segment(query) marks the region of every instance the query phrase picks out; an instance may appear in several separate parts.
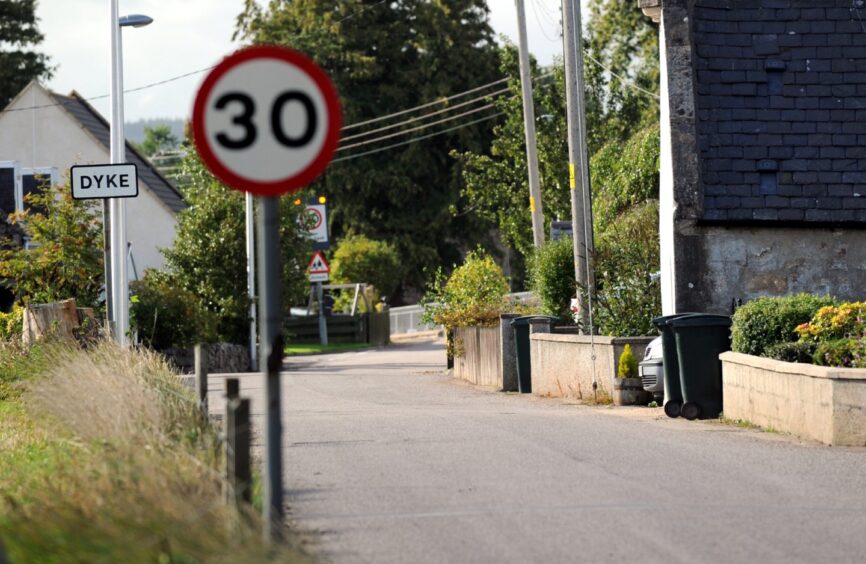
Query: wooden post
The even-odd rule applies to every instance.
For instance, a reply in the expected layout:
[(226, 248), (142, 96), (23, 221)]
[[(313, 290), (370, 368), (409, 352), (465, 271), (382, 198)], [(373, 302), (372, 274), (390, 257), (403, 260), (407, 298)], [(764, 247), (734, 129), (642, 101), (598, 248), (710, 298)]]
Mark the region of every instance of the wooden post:
[(208, 350), (206, 344), (196, 344), (194, 350), (195, 386), (200, 408), (202, 412), (203, 416), (207, 417), (208, 411), (207, 393), (208, 391)]
[(252, 482), (250, 458), (250, 400), (236, 397), (228, 399), (226, 407), (226, 445), (227, 481), (229, 489), (227, 493), (227, 501), (238, 507), (243, 503), (251, 504), (251, 486)]

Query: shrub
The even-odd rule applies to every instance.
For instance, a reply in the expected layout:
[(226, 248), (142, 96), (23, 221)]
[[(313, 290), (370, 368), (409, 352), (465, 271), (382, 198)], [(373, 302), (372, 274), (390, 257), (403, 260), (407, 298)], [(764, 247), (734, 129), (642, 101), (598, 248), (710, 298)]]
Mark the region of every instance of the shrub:
[(799, 342), (787, 342), (774, 344), (766, 349), (764, 353), (766, 357), (781, 361), (811, 364), (817, 347), (817, 343)]
[(156, 350), (164, 350), (171, 347), (185, 348), (194, 345), (197, 341), (213, 339), (213, 316), (201, 306), (196, 296), (186, 290), (171, 276), (162, 272), (148, 270), (142, 280), (131, 283), (131, 293), (130, 324), (132, 329), (137, 331), (140, 341), (145, 345)]
[(652, 200), (636, 207), (623, 214), (597, 239), (595, 249), (595, 273), (598, 288), (594, 323), (602, 334), (614, 336), (635, 336), (655, 334), (650, 320), (661, 315), (661, 297), (659, 280), (651, 276), (659, 270), (658, 203)]
[(571, 321), (570, 300), (576, 296), (576, 285), (574, 270), (573, 241), (569, 238), (557, 240), (549, 242), (535, 252), (530, 261), (529, 267), (530, 287), (540, 301), (542, 306), (543, 313), (556, 316), (564, 320)]
[(834, 299), (829, 296), (817, 296), (803, 293), (796, 295), (781, 297), (766, 297), (753, 300), (740, 307), (733, 316), (732, 335), (732, 351), (748, 354), (762, 356), (768, 348), (776, 344), (796, 341), (798, 336), (794, 329), (809, 321), (820, 308), (834, 304)]
[(846, 338), (844, 339), (837, 339), (821, 342), (816, 345), (816, 349), (812, 359), (814, 364), (833, 367), (850, 367), (861, 368), (866, 367), (866, 340), (859, 338)]
[(858, 337), (866, 335), (866, 302), (849, 302), (834, 306), (826, 306), (819, 309), (809, 321), (796, 327), (795, 331), (802, 341), (817, 342), (845, 338)]
[(633, 378), (638, 376), (638, 363), (637, 359), (633, 353), (630, 345), (626, 344), (619, 358), (617, 374), (619, 378)]
[(42, 193), (28, 194), (25, 199), (30, 206), (29, 210), (9, 215), (10, 223), (20, 226), (29, 237), (32, 244), (26, 249), (6, 237), (0, 250), (0, 278), (21, 302), (48, 303), (75, 297), (78, 307), (99, 307), (104, 276), (102, 244), (102, 225), (93, 200), (73, 200), (70, 188), (56, 185)]
[[(222, 185), (203, 167), (195, 152), (191, 151), (184, 160), (181, 172), (189, 181), (182, 191), (189, 206), (178, 214), (178, 227), (172, 247), (162, 251), (166, 258), (166, 269), (182, 288), (194, 295), (202, 307), (215, 314), (217, 322), (216, 333), (218, 340), (241, 344), (248, 343), (250, 302), (247, 292), (244, 198), (243, 194)], [(280, 247), (282, 274), (282, 301), (284, 313), (288, 314), (291, 304), (303, 302), (310, 287), (304, 272), (310, 257), (310, 244), (301, 220), (302, 207), (294, 205), (291, 198), (280, 198)]]
[(10, 313), (0, 312), (0, 339), (8, 341), (21, 337), (23, 330), (23, 318), (24, 308), (16, 303)]
[[(388, 299), (394, 294), (402, 277), (403, 269), (399, 255), (393, 245), (389, 243), (370, 239), (362, 235), (351, 235), (342, 239), (335, 250), (331, 263), (331, 279), (337, 284), (356, 283), (366, 283), (372, 285), (374, 289), (368, 297), (374, 304), (382, 297)], [(348, 309), (347, 305), (351, 306), (351, 292), (344, 292), (335, 305), (335, 309)]]
[(461, 266), (456, 269), (447, 280), (441, 269), (437, 271), (421, 301), (424, 308), (422, 321), (450, 328), (477, 325), (489, 325), (495, 323), (506, 305), (506, 296), (509, 290), (507, 279), (500, 268), (484, 250), (479, 249), (468, 254)]

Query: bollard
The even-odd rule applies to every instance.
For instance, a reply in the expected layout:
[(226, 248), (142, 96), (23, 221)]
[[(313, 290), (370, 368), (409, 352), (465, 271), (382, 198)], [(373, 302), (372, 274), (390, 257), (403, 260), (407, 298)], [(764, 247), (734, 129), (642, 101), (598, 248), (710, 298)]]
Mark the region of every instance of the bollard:
[(200, 408), (202, 412), (203, 416), (207, 417), (208, 411), (207, 393), (208, 391), (208, 350), (206, 344), (197, 344), (194, 349), (195, 357), (195, 386)]
[(251, 504), (251, 487), (252, 481), (250, 459), (250, 400), (236, 397), (227, 400), (226, 411), (226, 466), (228, 490), (226, 494), (227, 502), (231, 503), (238, 507), (243, 503)]
[(227, 403), (234, 399), (239, 398), (239, 380), (236, 378), (226, 378), (224, 382), (225, 382), (225, 397)]

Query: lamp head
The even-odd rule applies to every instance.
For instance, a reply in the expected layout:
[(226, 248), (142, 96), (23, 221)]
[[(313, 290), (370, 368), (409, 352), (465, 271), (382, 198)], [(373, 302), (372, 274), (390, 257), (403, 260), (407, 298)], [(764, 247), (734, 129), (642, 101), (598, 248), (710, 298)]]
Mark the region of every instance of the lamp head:
[(148, 25), (153, 22), (152, 18), (148, 16), (139, 14), (130, 14), (132, 15), (121, 16), (118, 20), (119, 27), (143, 27)]

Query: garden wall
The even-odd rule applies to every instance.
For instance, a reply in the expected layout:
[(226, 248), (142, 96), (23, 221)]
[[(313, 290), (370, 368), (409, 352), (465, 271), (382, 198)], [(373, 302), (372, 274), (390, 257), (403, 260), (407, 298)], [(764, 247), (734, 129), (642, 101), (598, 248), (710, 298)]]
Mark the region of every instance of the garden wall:
[(639, 337), (619, 338), (603, 336), (592, 337), (585, 335), (549, 333), (537, 333), (530, 336), (532, 376), (532, 393), (549, 397), (568, 397), (586, 400), (594, 399), (592, 384), (594, 363), (598, 387), (598, 400), (607, 402), (612, 396), (612, 381), (616, 374), (618, 359), (626, 344), (630, 344), (634, 354), (638, 359), (642, 358), (646, 347), (654, 337)]
[(454, 357), (454, 377), (462, 379), (477, 385), (496, 387), (498, 389), (502, 389), (502, 371), (500, 363), (500, 351), (501, 343), (499, 327), (463, 327), (455, 329), (454, 335), (459, 349), (463, 353)]
[(866, 446), (866, 369), (833, 368), (785, 362), (727, 351), (720, 356), (723, 368), (724, 416), (729, 419), (742, 419), (763, 427), (769, 427), (805, 438), (812, 439), (831, 445)]

